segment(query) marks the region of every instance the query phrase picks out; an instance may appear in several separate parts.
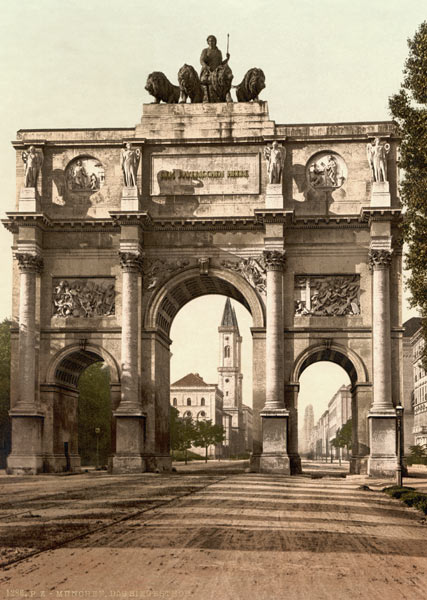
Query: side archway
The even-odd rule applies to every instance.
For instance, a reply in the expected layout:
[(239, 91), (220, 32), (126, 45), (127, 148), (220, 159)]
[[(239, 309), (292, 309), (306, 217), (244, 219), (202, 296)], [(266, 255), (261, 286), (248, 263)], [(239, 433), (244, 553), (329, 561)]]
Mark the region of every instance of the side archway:
[[(295, 392), (292, 406), (296, 409), (300, 376), (311, 365), (320, 361), (329, 361), (341, 366), (348, 375), (351, 383), (351, 407), (352, 429), (352, 446), (350, 464), (350, 472), (354, 474), (365, 473), (367, 469), (367, 460), (369, 453), (368, 415), (371, 405), (372, 384), (369, 380), (368, 370), (362, 359), (352, 350), (340, 344), (321, 342), (308, 347), (296, 358), (292, 371), (292, 382), (290, 386)], [(295, 425), (292, 437), (297, 438), (297, 425)], [(296, 438), (293, 442), (295, 451), (298, 445)]]

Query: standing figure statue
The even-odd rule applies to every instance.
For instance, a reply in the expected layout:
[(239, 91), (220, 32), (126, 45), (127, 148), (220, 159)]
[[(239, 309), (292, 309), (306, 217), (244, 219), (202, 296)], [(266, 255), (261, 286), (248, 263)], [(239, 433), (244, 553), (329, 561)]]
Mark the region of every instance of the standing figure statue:
[(30, 146), (28, 151), (22, 151), (22, 159), (24, 163), (25, 167), (25, 188), (36, 188), (38, 176), (43, 163), (43, 154), (41, 150), (37, 151), (34, 146)]
[[(231, 93), (230, 94), (232, 74), (228, 64), (230, 56), (229, 52), (227, 51), (225, 60), (223, 60), (221, 51), (217, 47), (217, 41), (215, 35), (209, 35), (207, 39), (208, 47), (203, 50), (201, 54), (200, 61), (202, 67), (200, 75), (200, 80), (203, 90), (203, 102), (219, 102), (223, 101), (232, 102)], [(218, 87), (223, 88), (218, 94)]]
[(264, 157), (267, 162), (268, 182), (272, 184), (277, 184), (281, 183), (284, 164), (286, 153), (284, 146), (279, 146), (278, 142), (274, 141), (271, 148), (267, 146), (264, 149)]
[(380, 138), (375, 137), (372, 144), (370, 143), (367, 144), (367, 157), (372, 170), (374, 182), (387, 181), (387, 156), (390, 150), (390, 144), (386, 143), (382, 144)]
[(131, 144), (128, 142), (122, 150), (121, 153), (121, 166), (123, 173), (125, 187), (137, 187), (137, 173), (139, 165), (140, 159), (141, 154), (139, 149), (132, 149)]

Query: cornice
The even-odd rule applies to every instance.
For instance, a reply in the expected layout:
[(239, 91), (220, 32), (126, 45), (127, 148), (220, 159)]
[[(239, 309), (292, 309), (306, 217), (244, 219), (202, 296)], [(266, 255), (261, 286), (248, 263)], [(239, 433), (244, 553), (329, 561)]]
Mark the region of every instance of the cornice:
[(35, 213), (13, 212), (6, 212), (7, 219), (2, 219), (1, 222), (6, 229), (12, 233), (18, 233), (18, 227), (37, 227), (44, 230), (52, 226), (52, 221), (43, 213)]
[(401, 222), (403, 218), (402, 212), (400, 208), (392, 208), (384, 207), (380, 208), (362, 207), (360, 214), (361, 219), (369, 224), (373, 222), (383, 221), (388, 222), (392, 221), (395, 222)]

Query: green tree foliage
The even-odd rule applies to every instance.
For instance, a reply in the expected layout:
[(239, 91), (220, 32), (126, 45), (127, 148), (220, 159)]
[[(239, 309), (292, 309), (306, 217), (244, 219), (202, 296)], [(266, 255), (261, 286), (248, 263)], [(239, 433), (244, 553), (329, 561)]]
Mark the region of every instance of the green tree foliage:
[[(336, 433), (336, 437), (331, 441), (331, 445), (336, 448), (347, 448), (347, 455), (352, 446), (352, 421), (353, 420), (349, 419), (342, 428), (339, 428)], [(341, 464), (341, 454), (340, 456), (340, 462)]]
[(171, 442), (171, 450), (177, 450), (184, 453), (185, 461), (186, 465), (188, 461), (188, 451), (193, 444), (195, 437), (195, 426), (191, 417), (187, 417), (181, 418), (177, 409), (172, 406), (170, 408), (170, 420)]
[(225, 440), (225, 431), (223, 426), (219, 425), (214, 425), (211, 420), (201, 421), (196, 422), (195, 433), (194, 446), (205, 448), (205, 463), (208, 459), (208, 446), (220, 444)]
[(409, 457), (411, 463), (420, 464), (425, 464), (427, 461), (427, 449), (425, 445), (418, 444), (409, 447), (410, 453)]
[[(404, 239), (408, 245), (408, 251), (406, 255), (406, 266), (410, 271), (408, 282), (412, 306), (417, 306), (422, 310), (424, 339), (427, 339), (427, 21), (423, 21), (413, 38), (408, 40), (409, 54), (405, 64), (403, 82), (399, 92), (390, 98), (389, 105), (394, 120), (402, 137), (400, 166), (403, 170), (403, 178), (401, 184), (401, 200), (406, 209), (405, 221), (403, 227)], [(424, 354), (424, 362), (427, 363), (427, 344)]]
[(83, 465), (96, 465), (96, 428), (100, 428), (99, 441), (99, 465), (106, 465), (111, 452), (111, 407), (109, 370), (101, 361), (87, 368), (82, 374), (78, 382), (79, 394), (79, 451)]
[(10, 452), (10, 420), (8, 414), (10, 403), (10, 360), (11, 356), (10, 341), (10, 331), (11, 321), (5, 318), (0, 324), (0, 468), (4, 468), (7, 454)]

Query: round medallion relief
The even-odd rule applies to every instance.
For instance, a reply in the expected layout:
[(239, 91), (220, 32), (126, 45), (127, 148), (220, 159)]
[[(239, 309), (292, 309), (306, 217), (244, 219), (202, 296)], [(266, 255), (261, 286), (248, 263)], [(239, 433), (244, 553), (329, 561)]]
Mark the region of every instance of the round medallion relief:
[(86, 156), (82, 156), (75, 159), (67, 165), (65, 176), (67, 187), (69, 191), (78, 192), (94, 192), (98, 190), (103, 186), (105, 179), (104, 169), (103, 166), (98, 159)]
[(327, 151), (322, 151), (312, 156), (309, 160), (306, 166), (306, 175), (309, 185), (314, 189), (325, 191), (331, 191), (339, 188), (343, 185), (347, 178), (347, 167), (343, 158), (335, 152)]

